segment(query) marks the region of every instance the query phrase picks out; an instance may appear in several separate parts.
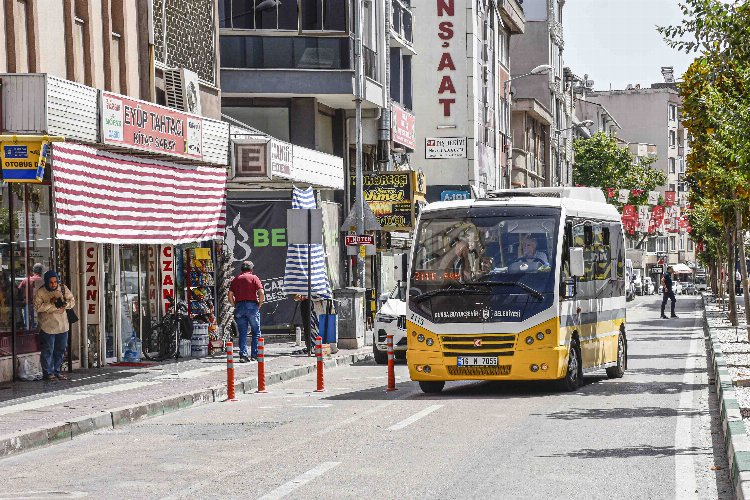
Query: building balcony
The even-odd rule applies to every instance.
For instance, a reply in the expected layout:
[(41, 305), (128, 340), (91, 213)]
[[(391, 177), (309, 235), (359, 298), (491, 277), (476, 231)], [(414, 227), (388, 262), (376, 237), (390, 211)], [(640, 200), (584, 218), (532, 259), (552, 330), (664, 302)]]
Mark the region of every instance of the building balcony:
[[(353, 110), (355, 97), (353, 40), (349, 37), (230, 35), (220, 36), (221, 56), (221, 84), (223, 97), (316, 97), (321, 103), (334, 108)], [(379, 70), (378, 59), (375, 52), (365, 47), (363, 51), (364, 78), (364, 107), (383, 107), (382, 86), (377, 80)]]
[(405, 4), (399, 0), (392, 0), (392, 19), (389, 45), (392, 47), (399, 47), (403, 49), (411, 55), (416, 55), (413, 45), (413, 16), (408, 5)]

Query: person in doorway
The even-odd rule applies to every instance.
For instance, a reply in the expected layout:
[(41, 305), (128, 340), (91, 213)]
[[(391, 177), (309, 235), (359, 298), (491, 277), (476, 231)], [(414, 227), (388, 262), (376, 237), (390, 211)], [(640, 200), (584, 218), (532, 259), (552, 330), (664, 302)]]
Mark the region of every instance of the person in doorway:
[(44, 281), (42, 276), (44, 269), (42, 263), (35, 263), (32, 268), (32, 274), (23, 279), (19, 285), (18, 290), (22, 306), (22, 317), (24, 325), (27, 330), (35, 327), (37, 322), (33, 310), (33, 300), (37, 290), (42, 286)]
[(66, 310), (75, 307), (75, 299), (70, 290), (59, 282), (59, 277), (54, 270), (49, 270), (44, 275), (44, 285), (38, 289), (34, 297), (34, 307), (37, 312), (39, 325), (40, 355), (40, 362), (43, 376), (43, 380), (67, 380), (66, 376), (61, 374), (62, 363), (67, 346), (70, 327)]
[(673, 281), (672, 274), (673, 270), (672, 266), (668, 266), (666, 272), (662, 275), (661, 282), (663, 289), (663, 298), (661, 306), (661, 318), (666, 319), (665, 310), (667, 300), (671, 300), (671, 317), (675, 318), (679, 317), (675, 313), (676, 298), (673, 292)]
[[(250, 261), (244, 261), (241, 266), (241, 273), (232, 280), (228, 294), (228, 299), (235, 309), (234, 314), (239, 333), (240, 353), (240, 362), (257, 361), (258, 339), (261, 333), (260, 326), (260, 309), (265, 299), (265, 295), (262, 283), (254, 273), (254, 264)], [(250, 359), (248, 358), (247, 343), (248, 327), (252, 332)]]

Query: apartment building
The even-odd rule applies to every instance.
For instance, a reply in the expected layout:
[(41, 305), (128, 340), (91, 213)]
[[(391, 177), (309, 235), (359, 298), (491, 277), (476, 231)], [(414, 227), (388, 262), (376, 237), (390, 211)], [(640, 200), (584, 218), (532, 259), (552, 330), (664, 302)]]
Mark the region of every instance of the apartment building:
[(417, 130), (415, 157), (426, 173), (427, 183), (427, 198), (431, 201), (469, 196), (472, 190), (479, 194), (502, 187), (506, 163), (509, 155), (507, 140), (510, 129), (509, 107), (503, 90), (513, 64), (510, 51), (511, 39), (524, 31), (524, 15), (521, 3), (515, 0), (464, 2), (456, 0), (421, 0), (416, 4), (420, 22), (415, 28), (415, 48), (418, 54), (413, 62), (414, 108), (421, 124)]
[[(72, 329), (70, 368), (100, 366), (123, 358), (124, 344), (135, 334), (146, 345), (153, 340), (152, 327), (166, 311), (163, 297), (185, 296), (176, 282), (172, 264), (183, 255), (175, 243), (211, 247), (211, 240), (223, 231), (223, 203), (229, 147), (229, 126), (221, 121), (217, 51), (216, 6), (215, 0), (8, 0), (0, 7), (0, 22), (4, 27), (0, 57), (1, 133), (27, 136), (42, 152), (43, 136), (54, 136), (58, 142), (48, 144), (45, 168), (35, 178), (21, 180), (4, 174), (0, 187), (0, 343), (0, 381), (14, 379), (21, 365), (38, 364), (39, 339), (31, 286), (19, 293), (19, 283), (34, 281), (33, 269), (55, 269), (77, 298), (80, 321)], [(202, 179), (202, 216), (189, 217), (196, 175)], [(145, 214), (138, 201), (148, 197), (151, 204)], [(176, 206), (182, 207), (178, 220), (171, 219)], [(157, 197), (152, 184), (159, 184)], [(182, 193), (174, 200), (169, 193)]]
[[(600, 104), (615, 115), (622, 128), (619, 135), (626, 141), (651, 145), (648, 149), (650, 154), (655, 150), (657, 161), (651, 166), (665, 172), (667, 176), (666, 185), (659, 188), (660, 192), (672, 191), (676, 193), (677, 202), (684, 207), (687, 197), (687, 186), (684, 181), (685, 159), (689, 151), (689, 137), (680, 120), (681, 99), (670, 66), (662, 69), (665, 81), (642, 87), (638, 84), (628, 86), (623, 90), (599, 91), (592, 92), (587, 96), (587, 100)], [(696, 260), (694, 243), (685, 232), (659, 234), (649, 239), (646, 245), (647, 256), (645, 262), (647, 266), (661, 260), (665, 263), (692, 263)], [(643, 146), (630, 146), (640, 151)]]
[[(565, 0), (524, 0), (523, 7), (527, 26), (523, 34), (512, 39), (510, 46), (510, 56), (513, 61), (511, 91), (514, 103), (513, 113), (514, 131), (513, 149), (515, 158), (511, 184), (516, 187), (526, 187), (570, 185), (572, 178), (573, 155), (572, 144), (576, 122), (574, 110), (573, 87), (576, 80), (574, 75), (564, 67), (563, 56), (564, 49), (563, 16)], [(530, 73), (541, 66), (551, 67), (550, 71)]]

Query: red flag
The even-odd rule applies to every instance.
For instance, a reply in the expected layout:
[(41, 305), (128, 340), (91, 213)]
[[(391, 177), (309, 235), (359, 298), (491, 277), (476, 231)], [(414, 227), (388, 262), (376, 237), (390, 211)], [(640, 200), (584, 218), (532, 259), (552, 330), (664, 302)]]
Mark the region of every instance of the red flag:
[(668, 206), (673, 206), (675, 202), (675, 198), (676, 194), (674, 191), (666, 191), (665, 194), (665, 205)]
[(622, 211), (622, 218), (625, 219), (637, 219), (636, 207), (633, 205), (624, 205)]
[(615, 188), (607, 188), (607, 197), (610, 198), (610, 199), (615, 197), (616, 196), (616, 192)]

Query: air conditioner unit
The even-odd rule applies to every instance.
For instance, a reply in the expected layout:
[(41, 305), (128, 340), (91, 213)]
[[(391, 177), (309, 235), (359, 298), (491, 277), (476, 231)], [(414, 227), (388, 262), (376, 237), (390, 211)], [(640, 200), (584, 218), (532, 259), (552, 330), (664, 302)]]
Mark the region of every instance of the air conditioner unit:
[(196, 115), (201, 115), (200, 90), (198, 74), (184, 68), (173, 68), (164, 70), (166, 105)]

